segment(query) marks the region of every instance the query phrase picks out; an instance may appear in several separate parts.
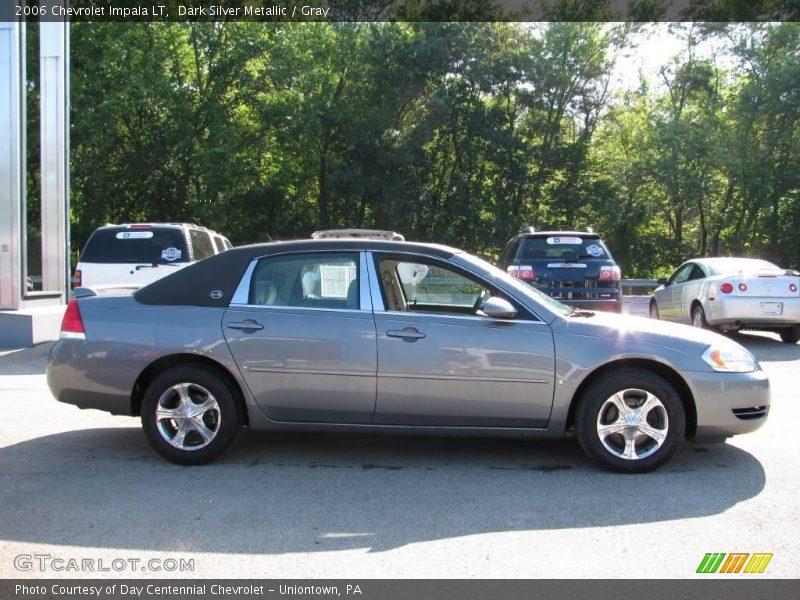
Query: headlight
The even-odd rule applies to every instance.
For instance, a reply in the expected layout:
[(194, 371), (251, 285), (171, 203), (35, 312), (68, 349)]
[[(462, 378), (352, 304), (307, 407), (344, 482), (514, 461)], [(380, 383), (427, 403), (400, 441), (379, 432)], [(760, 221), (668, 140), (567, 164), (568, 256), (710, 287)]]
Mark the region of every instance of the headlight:
[(726, 346), (714, 345), (707, 348), (701, 357), (713, 370), (721, 372), (733, 372), (742, 373), (756, 371), (759, 367), (757, 362), (753, 355), (741, 348), (733, 346)]

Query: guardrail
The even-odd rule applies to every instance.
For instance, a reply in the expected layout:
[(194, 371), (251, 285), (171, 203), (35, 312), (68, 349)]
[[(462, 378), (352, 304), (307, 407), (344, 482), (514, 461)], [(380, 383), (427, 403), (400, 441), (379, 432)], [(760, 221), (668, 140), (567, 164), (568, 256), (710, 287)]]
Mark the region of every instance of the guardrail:
[[(658, 280), (646, 279), (624, 279), (620, 281), (623, 296), (624, 295), (633, 296), (643, 296), (650, 295), (654, 289), (660, 285)], [(636, 289), (640, 293), (635, 293)]]

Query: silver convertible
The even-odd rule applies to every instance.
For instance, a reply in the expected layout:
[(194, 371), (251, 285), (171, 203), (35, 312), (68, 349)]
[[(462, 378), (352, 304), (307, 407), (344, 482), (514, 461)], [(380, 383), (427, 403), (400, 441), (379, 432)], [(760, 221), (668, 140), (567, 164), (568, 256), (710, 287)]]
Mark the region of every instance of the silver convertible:
[(800, 339), (800, 272), (780, 268), (762, 259), (732, 258), (700, 258), (687, 261), (656, 289), (650, 301), (650, 317), (688, 323), (701, 328), (715, 328), (725, 331), (737, 331), (741, 329), (757, 329), (777, 332), (785, 343), (797, 343)]
[(735, 342), (712, 332), (642, 318), (570, 309), (474, 256), (445, 246), (393, 241), (333, 239), (270, 243), (237, 248), (195, 264), (126, 296), (78, 288), (65, 313), (61, 338), (51, 349), (47, 371), (49, 388), (59, 401), (124, 415), (139, 415), (149, 444), (166, 459), (183, 464), (207, 464), (231, 447), (243, 428), (397, 432), (558, 438), (573, 430), (586, 455), (603, 467), (624, 472), (646, 472), (667, 463), (685, 439), (708, 442), (755, 430), (765, 423), (770, 403), (769, 380), (752, 355)]

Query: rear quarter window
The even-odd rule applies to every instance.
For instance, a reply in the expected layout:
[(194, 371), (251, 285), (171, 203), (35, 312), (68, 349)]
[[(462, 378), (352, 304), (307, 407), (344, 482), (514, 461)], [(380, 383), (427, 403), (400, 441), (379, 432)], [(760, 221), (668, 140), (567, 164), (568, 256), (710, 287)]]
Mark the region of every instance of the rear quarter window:
[(214, 255), (215, 252), (212, 240), (208, 233), (200, 230), (190, 229), (189, 231), (194, 257), (194, 259), (199, 261)]
[(178, 262), (188, 262), (189, 258), (185, 239), (181, 230), (174, 228), (123, 228), (100, 229), (94, 232), (86, 244), (79, 260), (86, 263), (101, 263), (105, 264), (122, 263), (162, 264)]

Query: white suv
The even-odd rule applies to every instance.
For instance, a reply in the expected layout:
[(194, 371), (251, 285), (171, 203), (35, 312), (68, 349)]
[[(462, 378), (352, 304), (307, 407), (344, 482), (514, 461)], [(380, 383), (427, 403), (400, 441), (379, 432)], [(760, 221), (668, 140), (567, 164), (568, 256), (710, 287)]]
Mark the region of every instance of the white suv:
[(111, 224), (98, 228), (90, 237), (82, 251), (76, 269), (74, 287), (85, 287), (119, 285), (138, 287), (144, 286), (194, 262), (222, 252), (232, 247), (230, 241), (219, 233), (197, 225), (182, 223), (136, 223), (115, 225)]

